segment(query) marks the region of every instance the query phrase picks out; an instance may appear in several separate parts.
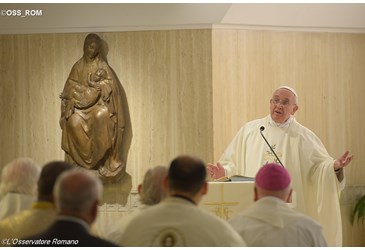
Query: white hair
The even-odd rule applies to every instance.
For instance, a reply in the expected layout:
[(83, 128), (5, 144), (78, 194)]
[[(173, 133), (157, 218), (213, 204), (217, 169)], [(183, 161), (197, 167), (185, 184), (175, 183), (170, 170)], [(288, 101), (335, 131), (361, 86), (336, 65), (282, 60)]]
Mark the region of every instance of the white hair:
[(274, 94), (277, 90), (282, 89), (286, 89), (293, 93), (294, 97), (295, 104), (298, 104), (298, 95), (296, 91), (291, 87), (287, 86), (283, 85), (285, 86), (281, 86), (274, 91)]
[(59, 176), (55, 184), (54, 193), (56, 206), (58, 211), (89, 212), (92, 208), (94, 203), (100, 201), (102, 197), (102, 191), (103, 189), (102, 184), (99, 178), (93, 174), (86, 170), (80, 169), (76, 169), (74, 170), (66, 171)]
[(258, 197), (260, 198), (264, 197), (269, 196), (275, 197), (283, 200), (286, 201), (286, 198), (287, 200), (289, 194), (292, 189), (292, 187), (291, 182), (287, 187), (281, 190), (270, 190), (264, 189), (255, 185), (255, 187), (257, 191)]
[(39, 179), (41, 168), (37, 163), (30, 158), (18, 158), (8, 163), (5, 167), (3, 167), (1, 175), (0, 190), (0, 199), (8, 193), (12, 192), (34, 196), (38, 195), (37, 194), (37, 183)]
[(168, 168), (164, 166), (157, 166), (155, 167), (150, 169), (145, 173), (142, 185), (142, 191), (140, 195), (140, 200), (142, 204), (150, 205), (154, 205), (157, 204), (167, 196), (166, 192), (163, 188), (163, 187), (162, 183), (164, 178), (167, 174), (168, 172)]

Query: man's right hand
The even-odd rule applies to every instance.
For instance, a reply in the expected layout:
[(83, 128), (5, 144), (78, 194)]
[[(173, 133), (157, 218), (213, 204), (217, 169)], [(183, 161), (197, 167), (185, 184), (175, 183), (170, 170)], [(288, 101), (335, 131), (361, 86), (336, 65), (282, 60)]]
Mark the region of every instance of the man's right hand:
[(214, 179), (218, 179), (225, 176), (225, 171), (223, 166), (218, 162), (217, 161), (217, 165), (215, 165), (210, 163), (209, 162), (207, 166), (208, 172), (208, 174)]

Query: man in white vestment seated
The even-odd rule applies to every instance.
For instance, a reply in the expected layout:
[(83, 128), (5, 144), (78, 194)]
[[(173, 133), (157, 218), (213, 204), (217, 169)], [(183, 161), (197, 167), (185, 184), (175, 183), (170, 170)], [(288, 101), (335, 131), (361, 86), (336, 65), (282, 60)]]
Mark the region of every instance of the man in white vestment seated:
[(8, 163), (2, 170), (0, 184), (0, 220), (10, 216), (23, 210), (28, 209), (31, 205), (36, 199), (37, 191), (37, 183), (41, 170), (40, 166), (31, 159), (29, 158), (18, 158)]
[(16, 244), (15, 240), (27, 237), (36, 233), (43, 231), (54, 222), (56, 215), (53, 192), (54, 185), (58, 176), (65, 171), (73, 168), (71, 164), (61, 161), (56, 161), (46, 164), (42, 169), (38, 183), (38, 200), (34, 202), (30, 208), (13, 215), (1, 221), (0, 222), (0, 239), (9, 239), (7, 240), (1, 240), (0, 246), (11, 246), (12, 244)]
[(172, 161), (169, 168), (168, 175), (164, 180), (164, 185), (170, 195), (158, 204), (147, 209), (132, 220), (126, 228), (124, 233), (121, 237), (121, 242), (123, 246), (136, 246), (141, 247), (152, 246), (159, 247), (166, 246), (189, 247), (208, 247), (219, 246), (223, 247), (234, 246), (246, 246), (246, 244), (237, 232), (225, 221), (208, 213), (197, 206), (208, 190), (206, 178), (206, 166), (201, 160), (194, 157), (184, 155), (178, 157)]
[(324, 238), (321, 225), (311, 218), (290, 208), (286, 202), (290, 202), (292, 193), (291, 182), (291, 178), (287, 170), (280, 165), (274, 163), (270, 163), (263, 166), (258, 172), (255, 179), (254, 198), (255, 203), (240, 213), (229, 220), (229, 222), (242, 237), (249, 247), (317, 247), (328, 246)]
[(122, 242), (120, 242), (121, 235), (123, 234), (126, 227), (132, 219), (142, 213), (148, 208), (159, 203), (165, 198), (167, 194), (165, 189), (163, 187), (163, 179), (166, 177), (168, 168), (165, 166), (157, 166), (147, 170), (144, 176), (143, 183), (138, 185), (138, 191), (140, 198), (141, 205), (129, 215), (125, 216), (114, 222), (111, 229), (109, 229), (109, 233), (104, 237), (118, 245), (122, 245)]
[[(297, 211), (301, 212), (318, 221), (323, 227), (324, 235), (329, 246), (342, 246), (342, 227), (339, 198), (341, 192), (345, 184), (343, 169), (352, 161), (353, 157), (347, 150), (341, 157), (335, 160), (330, 156), (321, 141), (312, 131), (298, 123), (293, 116), (298, 109), (298, 95), (292, 87), (282, 86), (275, 90), (270, 101), (270, 115), (247, 123), (240, 130), (228, 146), (217, 164), (208, 164), (208, 172), (213, 179), (218, 179), (224, 176), (230, 176), (234, 174), (238, 174), (250, 177), (254, 177), (258, 170), (266, 163), (283, 163), (292, 177), (293, 195), (293, 205)], [(261, 136), (264, 135), (274, 152), (273, 153), (269, 147)]]

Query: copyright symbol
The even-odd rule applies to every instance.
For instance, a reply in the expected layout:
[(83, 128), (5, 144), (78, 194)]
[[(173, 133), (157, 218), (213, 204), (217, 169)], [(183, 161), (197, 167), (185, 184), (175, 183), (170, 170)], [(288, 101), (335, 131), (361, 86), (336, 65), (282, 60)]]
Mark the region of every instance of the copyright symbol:
[(1, 10), (0, 13), (1, 16), (6, 16), (7, 14), (6, 15), (6, 10)]

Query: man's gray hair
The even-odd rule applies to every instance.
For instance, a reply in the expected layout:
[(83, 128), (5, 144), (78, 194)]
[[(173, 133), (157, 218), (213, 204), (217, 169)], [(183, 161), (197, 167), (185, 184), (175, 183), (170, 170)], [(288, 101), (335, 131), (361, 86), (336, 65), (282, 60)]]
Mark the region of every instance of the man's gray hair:
[(92, 210), (94, 203), (100, 201), (102, 197), (102, 192), (103, 188), (100, 180), (97, 176), (87, 170), (79, 169), (67, 171), (60, 175), (55, 184), (54, 193), (56, 205), (58, 211), (86, 212)]
[(3, 167), (1, 175), (0, 188), (0, 199), (8, 193), (12, 192), (15, 193), (25, 194), (33, 196), (37, 196), (37, 184), (41, 171), (41, 167), (34, 161), (30, 158), (18, 158), (8, 163), (5, 167)]
[(294, 100), (295, 104), (298, 104), (298, 100), (299, 101), (297, 92), (291, 87), (289, 86), (284, 86), (286, 85), (282, 86), (281, 86), (274, 91), (274, 94), (277, 90), (282, 89), (286, 89), (293, 93), (294, 97)]
[(166, 197), (166, 192), (163, 188), (163, 179), (167, 176), (168, 168), (164, 166), (157, 166), (155, 167), (150, 169), (145, 173), (144, 178), (142, 185), (142, 190), (140, 196), (140, 200), (142, 204), (149, 205), (153, 205), (157, 204)]

